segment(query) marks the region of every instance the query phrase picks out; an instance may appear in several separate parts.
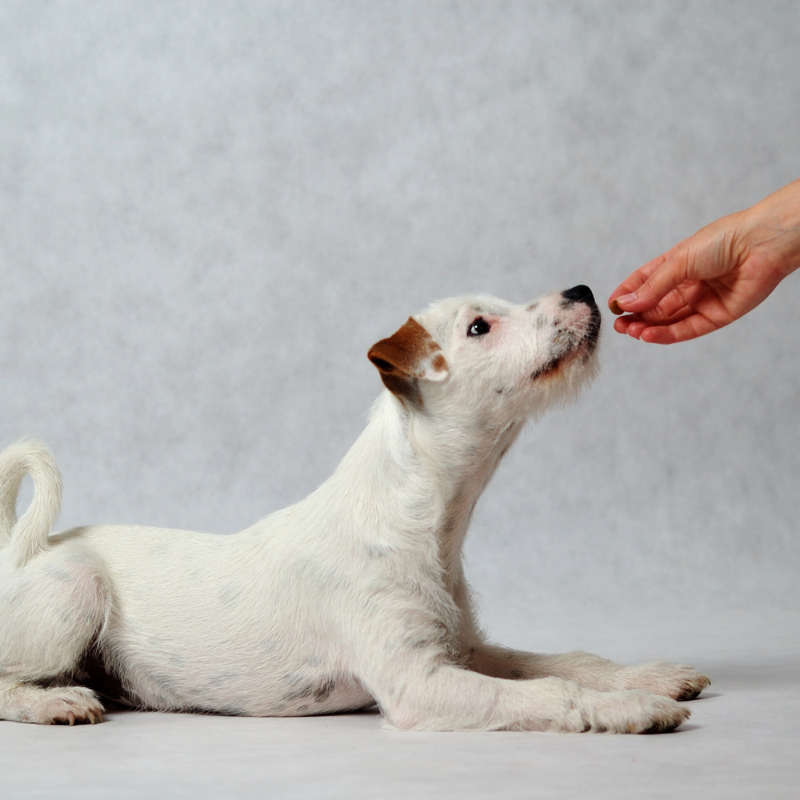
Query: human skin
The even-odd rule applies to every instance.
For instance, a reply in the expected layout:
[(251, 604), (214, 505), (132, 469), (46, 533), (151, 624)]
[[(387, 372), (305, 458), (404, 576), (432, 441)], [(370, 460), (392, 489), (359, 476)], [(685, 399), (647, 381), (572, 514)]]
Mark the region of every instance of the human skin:
[(614, 330), (648, 343), (667, 344), (690, 340), (717, 330), (738, 319), (763, 302), (785, 277), (800, 267), (800, 178), (745, 210), (726, 216), (708, 225), (635, 271), (611, 293), (608, 306), (616, 314), (625, 314), (615, 321)]

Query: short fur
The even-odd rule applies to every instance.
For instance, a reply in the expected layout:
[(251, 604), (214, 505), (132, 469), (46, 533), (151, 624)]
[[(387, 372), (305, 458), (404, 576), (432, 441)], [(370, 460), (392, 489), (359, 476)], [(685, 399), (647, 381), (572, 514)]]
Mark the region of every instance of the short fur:
[[(571, 398), (595, 375), (600, 314), (587, 287), (576, 287), (519, 307), (487, 296), (450, 299), (431, 306), (369, 351), (387, 389), (375, 404), (368, 426), (330, 479), (303, 501), (269, 516), (239, 534), (227, 536), (129, 526), (92, 526), (50, 534), (61, 504), (61, 477), (48, 449), (31, 441), (10, 446), (0, 456), (0, 718), (37, 723), (98, 722), (104, 712), (97, 695), (80, 683), (87, 654), (99, 660), (133, 704), (142, 708), (260, 716), (321, 714), (378, 705), (388, 725), (400, 729), (459, 730), (511, 729), (630, 732), (673, 730), (690, 712), (675, 700), (695, 697), (710, 681), (692, 668), (659, 662), (628, 668), (589, 654), (539, 655), (493, 646), (478, 627), (462, 567), (462, 544), (478, 497), (526, 421)], [(17, 521), (15, 507), (20, 481), (30, 472), (36, 490), (29, 510)]]

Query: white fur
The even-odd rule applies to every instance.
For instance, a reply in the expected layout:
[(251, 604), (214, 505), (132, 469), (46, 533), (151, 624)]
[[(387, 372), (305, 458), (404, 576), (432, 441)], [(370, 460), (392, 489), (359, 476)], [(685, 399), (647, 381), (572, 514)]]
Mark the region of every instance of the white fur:
[[(596, 372), (595, 345), (600, 316), (591, 298), (578, 301), (554, 293), (522, 307), (484, 296), (445, 300), (415, 316), (428, 350), (415, 353), (402, 329), (388, 341), (414, 363), (397, 369), (402, 391), (385, 376), (394, 369), (379, 342), (370, 354), (395, 392), (385, 391), (375, 404), (369, 424), (330, 479), (301, 503), (272, 514), (239, 534), (226, 536), (128, 526), (93, 526), (49, 534), (60, 507), (60, 476), (48, 449), (25, 441), (0, 453), (0, 718), (41, 723), (99, 721), (103, 709), (93, 692), (75, 685), (86, 653), (95, 653), (137, 707), (168, 710), (193, 710), (242, 715), (304, 715), (356, 709), (377, 703), (389, 726), (405, 729), (511, 729), (632, 732), (673, 729), (689, 715), (674, 699), (695, 696), (709, 681), (691, 668), (660, 663), (630, 669), (585, 653), (546, 657), (490, 645), (476, 624), (461, 561), (462, 543), (476, 502), (499, 462), (527, 420), (574, 396)], [(21, 479), (31, 473), (36, 491), (29, 510), (17, 521), (14, 507)], [(492, 327), (484, 335), (467, 335), (472, 322), (480, 317)]]

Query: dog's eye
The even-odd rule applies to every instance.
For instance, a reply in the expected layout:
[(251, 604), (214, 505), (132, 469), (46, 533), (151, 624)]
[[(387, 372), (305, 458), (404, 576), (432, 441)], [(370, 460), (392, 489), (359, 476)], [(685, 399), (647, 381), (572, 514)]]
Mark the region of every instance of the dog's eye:
[(481, 336), (487, 334), (490, 330), (491, 325), (481, 317), (477, 317), (470, 325), (467, 332), (467, 336)]

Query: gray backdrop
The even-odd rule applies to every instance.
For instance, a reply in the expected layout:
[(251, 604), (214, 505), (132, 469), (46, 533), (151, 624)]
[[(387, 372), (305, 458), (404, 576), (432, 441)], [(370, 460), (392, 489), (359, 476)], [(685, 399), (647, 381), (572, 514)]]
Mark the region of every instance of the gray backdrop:
[[(746, 207), (800, 175), (800, 4), (793, 2), (102, 2), (26, 2), (0, 4), (0, 439), (4, 445), (27, 433), (54, 448), (66, 480), (62, 525), (123, 521), (230, 533), (303, 496), (328, 476), (359, 432), (381, 383), (365, 356), (368, 347), (434, 298), (480, 289), (519, 302), (554, 289), (587, 282), (601, 301), (632, 270), (718, 216)], [(606, 311), (602, 376), (576, 405), (547, 417), (513, 450), (480, 506), (467, 550), (469, 575), (482, 596), (483, 618), (493, 634), (514, 644), (595, 647), (627, 613), (682, 614), (699, 626), (714, 610), (756, 608), (766, 617), (798, 606), (800, 435), (798, 431), (798, 280), (794, 275), (760, 308), (731, 328), (692, 343), (663, 349), (615, 335)], [(583, 642), (551, 632), (583, 614), (602, 621)]]
[[(124, 521), (230, 533), (311, 491), (330, 473), (358, 433), (381, 382), (364, 355), (369, 346), (433, 299), (479, 289), (517, 301), (585, 281), (602, 300), (630, 271), (717, 216), (745, 207), (799, 175), (800, 7), (797, 3), (399, 3), (7, 2), (0, 6), (0, 437), (4, 444), (28, 433), (53, 446), (66, 479), (62, 525)], [(767, 598), (794, 606), (798, 600), (800, 438), (798, 430), (797, 280), (790, 277), (767, 303), (738, 325), (693, 343), (658, 349), (616, 335), (606, 312), (602, 377), (577, 405), (550, 416), (517, 446), (484, 499), (469, 542), (470, 574), (492, 618), (511, 602), (521, 621), (533, 599), (592, 603), (699, 595), (732, 605)]]

